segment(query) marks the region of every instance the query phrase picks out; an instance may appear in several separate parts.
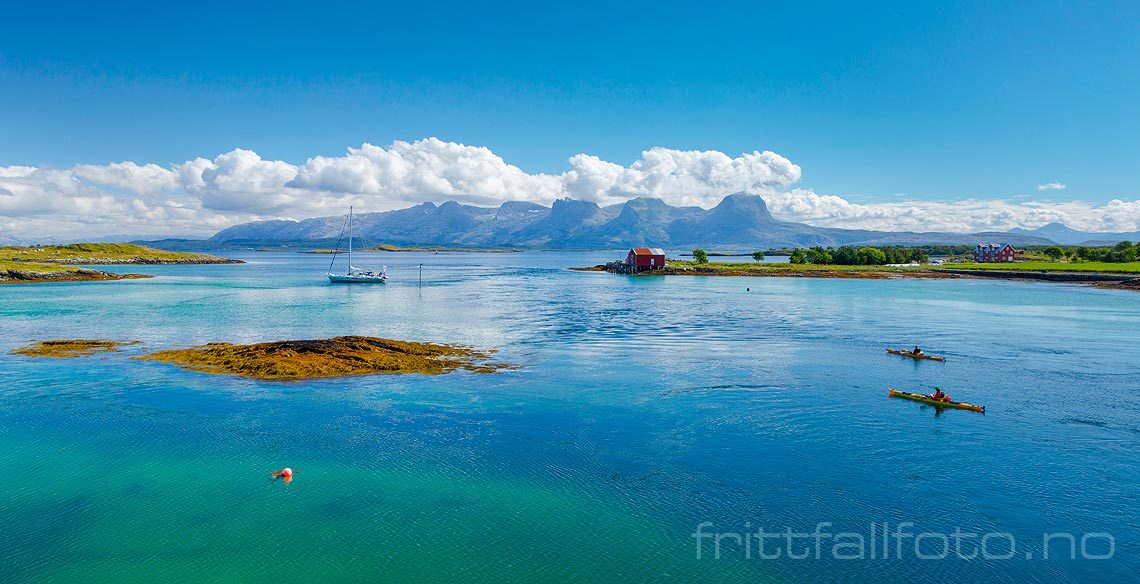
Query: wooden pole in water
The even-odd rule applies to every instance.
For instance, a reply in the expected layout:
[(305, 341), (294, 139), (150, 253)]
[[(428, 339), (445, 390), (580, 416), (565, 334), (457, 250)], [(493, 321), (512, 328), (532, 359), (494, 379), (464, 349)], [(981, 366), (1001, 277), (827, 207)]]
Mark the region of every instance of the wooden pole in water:
[(421, 262), (419, 265), (419, 286), (422, 287), (422, 269), (423, 265)]

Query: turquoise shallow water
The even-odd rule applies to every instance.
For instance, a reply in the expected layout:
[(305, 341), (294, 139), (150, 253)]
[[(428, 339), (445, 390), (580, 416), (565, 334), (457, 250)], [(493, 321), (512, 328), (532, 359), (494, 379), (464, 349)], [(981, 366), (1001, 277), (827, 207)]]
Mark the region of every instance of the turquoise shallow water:
[[(249, 581), (542, 581), (1003, 582), (1124, 582), (1140, 571), (1140, 400), (1136, 393), (1140, 294), (1051, 284), (969, 281), (673, 278), (633, 278), (565, 271), (564, 266), (598, 264), (616, 253), (381, 254), (394, 280), (383, 286), (331, 286), (322, 281), (327, 256), (249, 252), (245, 266), (132, 266), (161, 277), (127, 282), (0, 287), (0, 503), (0, 582)], [(279, 383), (210, 376), (128, 358), (149, 350), (207, 342), (322, 337), (361, 334), (492, 347), (521, 370), (494, 375), (389, 376)], [(887, 559), (837, 560), (826, 540), (818, 560), (808, 539), (792, 544), (807, 559), (763, 559), (736, 546), (732, 535), (755, 529), (860, 533), (868, 546), (872, 526), (885, 523), (915, 533), (1008, 533), (1017, 547), (1011, 559), (917, 559), (910, 539)], [(144, 341), (118, 354), (72, 360), (31, 359), (6, 354), (33, 339), (95, 337)], [(925, 390), (936, 383), (958, 398), (988, 405), (985, 416), (885, 398), (887, 386)], [(1086, 537), (1087, 552), (1110, 559), (1072, 559), (1063, 540), (1043, 559), (1043, 533), (1105, 534)], [(916, 363), (884, 354), (883, 347), (920, 342), (949, 361)], [(269, 471), (287, 465), (299, 471), (291, 486), (267, 480)], [(700, 523), (722, 536), (719, 560), (712, 539), (692, 537)], [(936, 554), (938, 540), (927, 537), (919, 551)], [(1009, 546), (996, 537), (990, 553), (1001, 556)]]

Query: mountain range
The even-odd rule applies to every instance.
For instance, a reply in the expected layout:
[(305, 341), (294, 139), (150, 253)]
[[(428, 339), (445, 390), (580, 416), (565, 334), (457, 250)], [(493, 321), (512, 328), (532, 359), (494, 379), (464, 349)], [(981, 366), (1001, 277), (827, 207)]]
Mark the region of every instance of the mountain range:
[[(558, 249), (605, 249), (647, 245), (676, 249), (694, 247), (747, 249), (855, 245), (973, 244), (983, 241), (998, 241), (1021, 245), (1049, 245), (1051, 240), (1031, 233), (999, 233), (889, 232), (818, 227), (774, 219), (760, 195), (738, 193), (729, 195), (711, 209), (672, 206), (659, 199), (643, 197), (604, 207), (592, 202), (568, 199), (557, 200), (549, 207), (527, 202), (510, 201), (491, 208), (466, 205), (451, 201), (438, 205), (429, 202), (399, 210), (354, 215), (354, 233), (371, 242), (405, 245), (442, 245), (460, 247), (504, 247)], [(259, 244), (335, 240), (342, 231), (344, 216), (300, 220), (276, 220), (245, 223), (222, 230), (209, 240), (214, 244)]]
[(1015, 234), (1046, 238), (1059, 244), (1070, 245), (1112, 245), (1120, 241), (1140, 241), (1140, 232), (1105, 233), (1077, 231), (1061, 223), (1051, 223), (1029, 231), (1021, 228), (1015, 228), (1009, 231)]

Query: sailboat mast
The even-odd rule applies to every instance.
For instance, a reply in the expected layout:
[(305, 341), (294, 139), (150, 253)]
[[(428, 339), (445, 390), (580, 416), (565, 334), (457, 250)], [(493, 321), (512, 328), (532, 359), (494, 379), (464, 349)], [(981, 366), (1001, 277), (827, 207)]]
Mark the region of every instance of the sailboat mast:
[(352, 267), (352, 207), (350, 204), (350, 211), (348, 221), (348, 230), (349, 234), (348, 241), (348, 271), (347, 273), (351, 274), (353, 268)]

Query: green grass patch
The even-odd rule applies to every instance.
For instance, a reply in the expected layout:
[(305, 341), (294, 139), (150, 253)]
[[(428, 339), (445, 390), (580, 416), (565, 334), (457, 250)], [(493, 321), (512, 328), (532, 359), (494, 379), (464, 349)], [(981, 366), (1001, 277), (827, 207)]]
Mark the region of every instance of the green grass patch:
[(940, 267), (947, 269), (1014, 271), (1072, 272), (1136, 273), (1140, 273), (1140, 262), (1120, 263), (1098, 262), (1064, 262), (1029, 261), (1025, 262), (1001, 263), (964, 263), (946, 264)]
[(9, 271), (17, 271), (47, 273), (67, 272), (71, 272), (76, 269), (65, 265), (18, 261), (13, 261), (0, 259), (0, 272)]
[(206, 254), (166, 251), (133, 244), (119, 243), (75, 243), (77, 244), (38, 246), (10, 246), (0, 247), (0, 261), (62, 263), (69, 264), (84, 263), (88, 264), (137, 262), (206, 263), (220, 263), (229, 261), (223, 258)]

